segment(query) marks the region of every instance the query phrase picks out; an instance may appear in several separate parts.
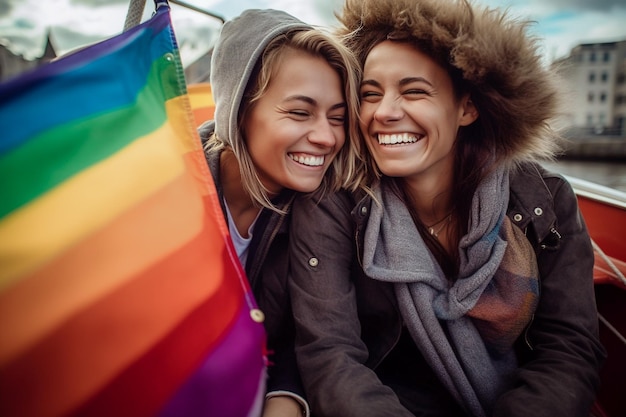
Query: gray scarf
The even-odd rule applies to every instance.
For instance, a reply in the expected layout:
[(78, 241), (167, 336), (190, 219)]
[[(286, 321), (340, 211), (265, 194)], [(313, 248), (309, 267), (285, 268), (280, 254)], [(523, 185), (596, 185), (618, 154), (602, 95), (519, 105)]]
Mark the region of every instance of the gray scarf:
[(373, 204), (365, 235), (363, 262), (365, 274), (374, 279), (395, 283), (396, 294), (403, 319), (416, 344), (436, 374), (460, 404), (476, 417), (487, 415), (499, 395), (508, 385), (507, 381), (517, 365), (512, 345), (530, 319), (536, 306), (538, 287), (536, 260), (531, 246), (521, 231), (510, 223), (506, 216), (509, 194), (508, 170), (499, 169), (486, 178), (479, 187), (473, 199), (467, 235), (463, 236), (459, 244), (460, 266), (458, 279), (452, 283), (445, 277), (440, 267), (420, 236), (406, 206), (388, 187), (381, 185), (373, 190), (381, 205)]

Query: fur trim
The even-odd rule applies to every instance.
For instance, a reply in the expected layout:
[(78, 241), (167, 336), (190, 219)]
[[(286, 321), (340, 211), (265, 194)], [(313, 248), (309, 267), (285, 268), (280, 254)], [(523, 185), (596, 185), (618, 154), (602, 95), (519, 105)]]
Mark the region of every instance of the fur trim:
[(496, 161), (518, 164), (526, 161), (551, 158), (559, 148), (561, 138), (549, 124), (558, 114), (560, 92), (556, 74), (543, 63), (539, 49), (541, 40), (527, 33), (531, 22), (511, 18), (506, 11), (477, 5), (465, 0), (346, 0), (342, 14), (337, 16), (343, 26), (338, 33), (355, 52), (362, 64), (373, 46), (385, 39), (401, 39), (412, 43), (452, 71), (460, 72), (462, 89), (471, 93), (472, 99), (480, 114), (479, 118), (461, 138), (477, 142), (478, 147), (495, 152)]

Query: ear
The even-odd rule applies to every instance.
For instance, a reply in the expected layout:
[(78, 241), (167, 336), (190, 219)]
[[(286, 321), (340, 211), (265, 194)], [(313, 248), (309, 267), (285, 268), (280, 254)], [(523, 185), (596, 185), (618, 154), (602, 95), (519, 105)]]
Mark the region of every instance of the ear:
[(467, 126), (473, 123), (477, 119), (479, 115), (478, 111), (474, 105), (469, 94), (466, 94), (461, 100), (460, 107), (460, 111), (459, 126)]

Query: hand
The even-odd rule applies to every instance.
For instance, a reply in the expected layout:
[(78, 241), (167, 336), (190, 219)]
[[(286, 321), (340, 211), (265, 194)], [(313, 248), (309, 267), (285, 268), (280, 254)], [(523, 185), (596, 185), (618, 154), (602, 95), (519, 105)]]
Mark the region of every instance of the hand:
[(262, 416), (265, 417), (303, 417), (302, 407), (298, 401), (288, 396), (275, 396), (266, 400)]

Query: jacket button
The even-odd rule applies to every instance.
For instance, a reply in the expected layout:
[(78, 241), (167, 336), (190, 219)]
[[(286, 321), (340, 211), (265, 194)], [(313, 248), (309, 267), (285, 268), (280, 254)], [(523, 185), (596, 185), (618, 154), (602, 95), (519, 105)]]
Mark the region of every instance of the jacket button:
[(538, 216), (540, 216), (544, 213), (543, 212), (542, 208), (538, 207), (534, 209), (534, 213)]
[(518, 213), (513, 216), (514, 221), (519, 222), (523, 219), (522, 215)]
[(368, 210), (366, 206), (362, 206), (360, 211), (362, 216), (365, 216), (366, 215)]
[(308, 262), (311, 267), (315, 267), (317, 266), (319, 262), (317, 258), (313, 257), (311, 258), (310, 258)]
[(265, 318), (264, 313), (259, 309), (254, 308), (250, 310), (250, 315), (253, 321), (257, 323), (261, 323), (264, 322)]

